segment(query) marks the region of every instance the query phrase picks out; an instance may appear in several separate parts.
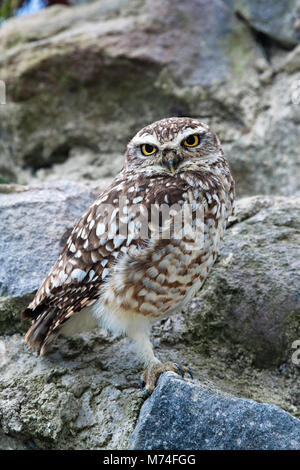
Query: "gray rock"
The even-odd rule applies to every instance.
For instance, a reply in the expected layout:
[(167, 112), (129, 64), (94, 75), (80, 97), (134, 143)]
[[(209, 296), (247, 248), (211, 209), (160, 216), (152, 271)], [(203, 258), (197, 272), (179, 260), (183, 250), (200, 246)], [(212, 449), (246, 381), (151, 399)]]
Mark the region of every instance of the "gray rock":
[(142, 407), (139, 420), (131, 438), (130, 449), (157, 450), (242, 450), (300, 449), (300, 421), (277, 407), (269, 404), (263, 404), (250, 400), (222, 396), (184, 381), (173, 373), (167, 373), (160, 377), (157, 387), (152, 395)]
[(256, 365), (260, 367), (270, 367), (278, 365), (291, 357), (291, 344), (300, 337), (300, 298), (299, 294), (300, 276), (300, 198), (260, 197), (252, 197), (238, 201), (236, 215), (232, 220), (230, 229), (225, 234), (224, 245), (217, 263), (203, 288), (193, 303), (193, 312), (189, 327), (197, 337), (207, 339), (217, 337), (232, 344), (242, 344), (244, 349), (250, 352)]
[[(220, 136), (224, 138), (224, 150), (228, 157), (235, 177), (238, 196), (261, 194), (268, 194), (292, 196), (300, 193), (299, 179), (297, 176), (299, 172), (299, 164), (298, 151), (300, 136), (300, 80), (299, 51), (295, 49), (281, 60), (272, 64), (272, 78), (268, 84), (262, 83), (263, 91), (260, 95), (259, 107), (255, 108), (255, 118), (247, 123), (242, 133), (229, 142), (221, 129)], [(247, 101), (249, 105), (249, 112), (259, 96), (249, 88)]]
[[(242, 344), (258, 366), (267, 367), (278, 365), (288, 359), (292, 342), (300, 337), (300, 305), (298, 287), (300, 283), (299, 218), (300, 198), (253, 197), (240, 200), (237, 206), (237, 213), (225, 235), (225, 243), (218, 261), (203, 288), (191, 305), (191, 310), (186, 321), (189, 329), (198, 340), (223, 337), (227, 342)], [(108, 182), (103, 182), (94, 187), (68, 183), (24, 188), (26, 191), (0, 194), (1, 227), (0, 244), (0, 331), (11, 334), (16, 331), (23, 331), (19, 313), (32, 296), (56, 260), (74, 224)]]
[[(47, 356), (42, 359), (24, 344), (24, 332), (29, 324), (20, 321), (20, 311), (31, 298), (34, 291), (55, 260), (69, 231), (79, 216), (107, 183), (97, 184), (49, 184), (30, 187), (2, 185), (0, 197), (1, 296), (0, 303), (0, 448), (83, 449), (127, 449), (144, 396), (137, 388), (141, 367), (138, 363), (130, 342), (123, 338), (115, 338), (101, 330), (68, 339), (58, 338)], [(159, 358), (190, 365), (195, 375), (195, 383), (214, 393), (221, 393), (273, 403), (300, 417), (299, 383), (300, 369), (292, 361), (292, 342), (300, 337), (297, 297), (297, 250), (299, 226), (298, 213), (299, 201), (295, 198), (253, 197), (239, 201), (236, 215), (227, 231), (220, 257), (202, 291), (185, 310), (154, 324), (152, 340)], [(286, 246), (290, 247), (291, 259), (284, 263)], [(273, 357), (280, 366), (274, 368)], [(272, 268), (272, 255), (275, 260)]]
[(22, 192), (10, 192), (5, 195), (4, 190), (8, 186), (0, 186), (0, 203), (1, 225), (0, 250), (0, 296), (21, 297), (25, 294), (33, 293), (39, 286), (42, 280), (46, 276), (64, 245), (75, 223), (108, 183), (100, 183), (96, 186), (90, 188), (82, 184), (68, 183), (41, 185), (33, 187), (24, 187)]
[(2, 336), (0, 340), (0, 417), (1, 421), (0, 432), (0, 445), (2, 449), (113, 449), (126, 449), (137, 418), (142, 401), (141, 392), (136, 391), (138, 372), (133, 356), (129, 355), (121, 340), (116, 346), (108, 336), (100, 332), (92, 336), (87, 337), (82, 336), (70, 342), (61, 339), (47, 357), (41, 358), (33, 351), (27, 348), (21, 335)]
[[(188, 115), (203, 119), (216, 130), (222, 141), (236, 180), (238, 195), (272, 194), (293, 195), (300, 192), (298, 173), (299, 169), (300, 110), (299, 101), (300, 80), (299, 51), (286, 51), (274, 46), (265, 48), (255, 40), (249, 26), (234, 14), (233, 2), (193, 0), (183, 4), (179, 1), (101, 0), (72, 8), (55, 7), (46, 9), (34, 16), (10, 19), (0, 28), (0, 76), (7, 84), (7, 104), (1, 107), (0, 136), (0, 181), (26, 183), (63, 179), (76, 181), (91, 180), (114, 175), (121, 169), (126, 143), (138, 129), (149, 122), (171, 115)], [(253, 28), (252, 20), (258, 19), (280, 42), (283, 34), (292, 35), (291, 18), (296, 19), (296, 1), (285, 2), (257, 2), (237, 1), (234, 6)], [(271, 10), (273, 16), (269, 22), (264, 21)]]
[(300, 14), (300, 4), (299, 0), (278, 1), (266, 0), (229, 0), (227, 4), (233, 4), (236, 11), (256, 30), (263, 33), (279, 42), (285, 46), (292, 46), (300, 43), (300, 30), (299, 26)]
[[(10, 19), (0, 28), (0, 76), (7, 84), (7, 104), (1, 107), (0, 138), (0, 181), (28, 183), (60, 179), (78, 181), (102, 178), (116, 174), (121, 167), (126, 143), (139, 128), (153, 120), (172, 115), (190, 115), (204, 120), (216, 130), (222, 141), (236, 180), (238, 195), (271, 194), (293, 195), (300, 192), (298, 173), (299, 169), (298, 147), (300, 127), (299, 85), (300, 81), (299, 54), (272, 47), (267, 51), (255, 40), (245, 21), (237, 18), (230, 2), (194, 0), (183, 5), (181, 1), (147, 1), (119, 0), (114, 2), (103, 0), (71, 8), (55, 7), (46, 9), (34, 16)], [(283, 22), (294, 15), (294, 2), (278, 2), (273, 14)], [(283, 8), (287, 15), (279, 15), (276, 9)], [(282, 31), (271, 23), (272, 28), (280, 35)], [(242, 2), (237, 2), (236, 8), (241, 8)]]
[(108, 183), (104, 180), (95, 185), (68, 183), (38, 185), (34, 187), (26, 187), (10, 185), (0, 185), (0, 217), (1, 221), (0, 238), (0, 332), (10, 334), (16, 331), (21, 331), (25, 328), (20, 318), (20, 312), (27, 304), (54, 263), (64, 245), (75, 223)]
[[(276, 72), (281, 72), (285, 71), (291, 74), (300, 70), (300, 45), (296, 47), (280, 61), (276, 68)], [(295, 82), (292, 92), (292, 101), (295, 104), (300, 104), (300, 88), (299, 83)]]
[(70, 4), (75, 6), (87, 3), (91, 3), (97, 0), (70, 0), (69, 2)]
[(104, 332), (96, 330), (93, 334), (80, 336), (69, 341), (59, 339), (47, 358), (40, 358), (35, 351), (27, 349), (23, 333), (29, 326), (29, 322), (21, 322), (20, 313), (28, 302), (56, 259), (73, 225), (108, 182), (103, 181), (96, 184), (55, 183), (28, 187), (8, 185), (0, 185), (0, 254), (0, 284), (1, 288), (0, 309), (0, 449), (122, 449), (128, 447), (129, 438), (134, 428), (142, 400), (141, 394), (136, 391), (139, 373), (135, 355), (128, 353), (128, 344), (122, 339), (115, 341)]
[[(9, 19), (0, 29), (0, 76), (7, 84), (7, 105), (3, 106), (0, 127), (0, 172), (5, 180), (24, 183), (33, 179), (32, 171), (42, 170), (33, 178), (46, 178), (49, 166), (60, 165), (54, 169), (57, 178), (65, 177), (67, 161), (71, 167), (76, 166), (82, 178), (96, 178), (102, 170), (106, 175), (116, 173), (121, 167), (120, 157), (128, 140), (142, 126), (160, 118), (172, 115), (185, 115), (206, 116), (217, 115), (224, 120), (224, 107), (228, 109), (230, 115), (243, 115), (245, 110), (239, 107), (240, 98), (234, 98), (238, 90), (247, 94), (250, 85), (259, 81), (255, 63), (263, 57), (263, 52), (255, 42), (250, 31), (221, 0), (192, 0), (183, 5), (180, 0), (117, 0), (103, 0), (71, 8), (55, 7), (46, 9), (33, 16)], [(87, 163), (95, 167), (97, 171), (83, 170)], [(80, 162), (78, 154), (84, 155)]]

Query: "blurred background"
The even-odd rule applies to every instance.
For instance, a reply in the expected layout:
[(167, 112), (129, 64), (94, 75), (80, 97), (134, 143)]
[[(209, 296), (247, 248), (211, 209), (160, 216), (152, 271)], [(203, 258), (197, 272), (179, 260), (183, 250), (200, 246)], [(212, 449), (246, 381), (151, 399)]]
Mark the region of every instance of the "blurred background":
[(83, 181), (110, 178), (120, 170), (127, 141), (144, 125), (167, 116), (192, 116), (207, 122), (219, 135), (237, 183), (238, 196), (261, 194), (293, 195), (299, 191), (300, 105), (300, 0), (185, 0), (1, 0), (0, 5), (0, 80), (6, 91), (6, 104), (0, 104), (0, 183), (15, 183), (26, 184), (57, 180)]

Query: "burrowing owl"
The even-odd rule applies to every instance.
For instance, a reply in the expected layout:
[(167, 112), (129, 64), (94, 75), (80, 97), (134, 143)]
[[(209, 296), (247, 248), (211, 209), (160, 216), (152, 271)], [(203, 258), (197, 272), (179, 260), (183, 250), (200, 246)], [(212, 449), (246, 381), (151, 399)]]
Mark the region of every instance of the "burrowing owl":
[[(89, 208), (75, 226), (57, 261), (42, 284), (33, 300), (23, 313), (23, 317), (33, 322), (25, 337), (29, 346), (38, 347), (42, 356), (59, 332), (68, 336), (100, 325), (118, 334), (126, 334), (134, 341), (139, 355), (146, 367), (142, 377), (147, 393), (151, 393), (160, 374), (170, 369), (182, 375), (189, 370), (186, 366), (181, 366), (170, 362), (162, 363), (155, 357), (149, 338), (149, 327), (153, 320), (170, 314), (190, 300), (201, 287), (216, 258), (221, 238), (234, 203), (234, 182), (217, 137), (206, 124), (191, 118), (169, 118), (154, 123), (140, 130), (128, 145), (123, 170)], [(184, 220), (186, 212), (191, 215), (187, 224)]]

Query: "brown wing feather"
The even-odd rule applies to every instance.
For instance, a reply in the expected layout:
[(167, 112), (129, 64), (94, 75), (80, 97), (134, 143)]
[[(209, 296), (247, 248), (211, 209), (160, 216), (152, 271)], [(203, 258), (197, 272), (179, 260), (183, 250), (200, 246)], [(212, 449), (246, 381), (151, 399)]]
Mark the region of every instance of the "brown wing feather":
[[(100, 296), (100, 288), (109, 270), (116, 259), (113, 253), (113, 240), (109, 238), (108, 232), (112, 222), (111, 218), (113, 207), (123, 191), (124, 180), (118, 177), (107, 190), (98, 197), (76, 224), (57, 261), (39, 288), (33, 300), (22, 313), (22, 318), (33, 322), (25, 337), (26, 342), (31, 346), (42, 348), (43, 353), (58, 333), (61, 326), (75, 313), (94, 302)], [(112, 205), (109, 211), (108, 205)]]
[[(188, 184), (180, 179), (160, 177), (150, 180), (142, 176), (130, 175), (126, 174), (126, 178), (121, 174), (111, 185), (93, 204), (76, 224), (59, 258), (37, 292), (35, 298), (23, 313), (22, 317), (34, 321), (25, 338), (30, 346), (41, 348), (43, 354), (58, 333), (62, 325), (73, 315), (94, 302), (101, 294), (101, 286), (118, 258), (132, 245), (139, 245), (144, 243), (143, 239), (137, 239), (131, 235), (136, 228), (135, 223), (131, 226), (130, 221), (136, 222), (142, 214), (143, 209), (138, 210), (140, 201), (147, 208), (146, 217), (151, 217), (151, 204), (161, 204), (166, 203), (166, 187), (168, 192), (167, 204), (173, 205), (182, 199), (182, 194), (188, 190)], [(119, 223), (124, 218), (127, 222), (128, 237), (120, 238)], [(123, 210), (124, 204), (119, 201), (125, 198), (128, 210)]]

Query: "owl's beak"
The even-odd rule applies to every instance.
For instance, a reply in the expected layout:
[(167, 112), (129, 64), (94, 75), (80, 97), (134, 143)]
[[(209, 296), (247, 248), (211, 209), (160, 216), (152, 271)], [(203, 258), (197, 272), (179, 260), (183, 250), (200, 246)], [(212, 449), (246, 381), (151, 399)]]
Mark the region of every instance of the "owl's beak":
[(169, 161), (167, 165), (172, 174), (175, 174), (176, 168), (173, 166), (175, 166), (173, 161)]
[(165, 151), (163, 154), (162, 160), (162, 164), (167, 167), (169, 171), (173, 174), (175, 174), (175, 172), (179, 165), (182, 161), (183, 160), (175, 151), (169, 150), (170, 151)]

